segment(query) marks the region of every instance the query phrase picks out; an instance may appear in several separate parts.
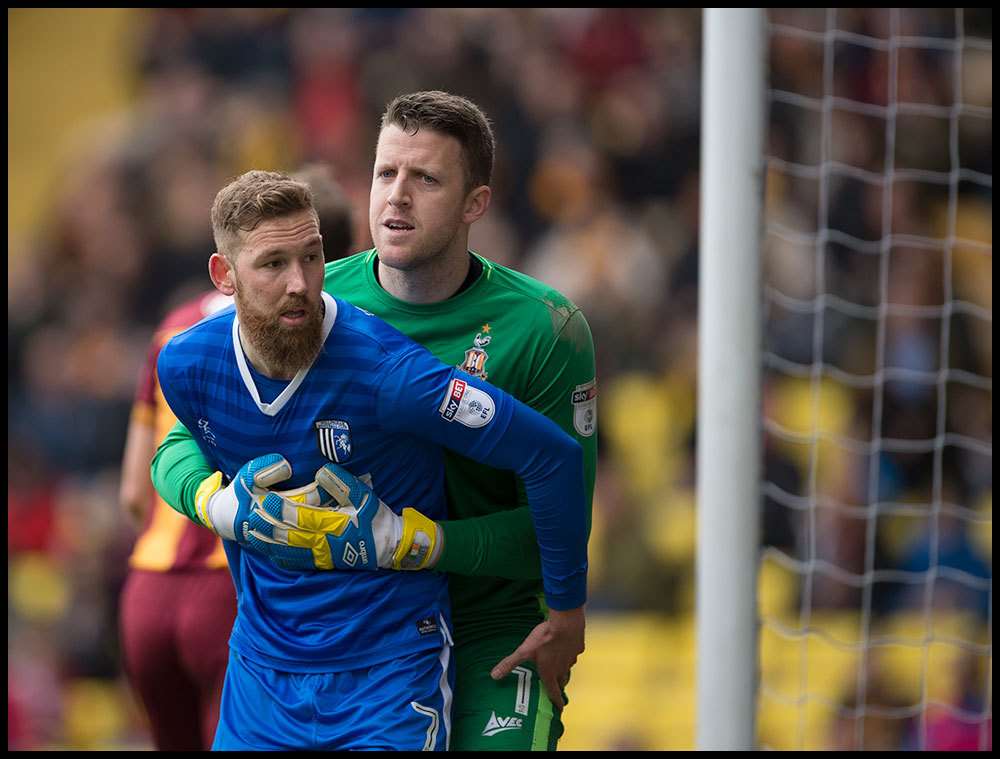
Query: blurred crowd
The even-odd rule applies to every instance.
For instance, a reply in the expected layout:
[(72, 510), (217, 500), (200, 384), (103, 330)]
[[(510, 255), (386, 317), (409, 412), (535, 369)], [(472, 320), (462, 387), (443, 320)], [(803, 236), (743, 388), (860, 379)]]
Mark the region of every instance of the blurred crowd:
[[(824, 121), (822, 111), (781, 98), (788, 92), (815, 98), (823, 92), (823, 42), (779, 31), (772, 38), (772, 68), (772, 114), (769, 136), (768, 211), (765, 248), (765, 418), (779, 423), (767, 427), (768, 479), (788, 496), (812, 496), (818, 505), (810, 529), (790, 498), (769, 499), (766, 542), (788, 548), (799, 561), (827, 561), (854, 575), (878, 569), (927, 570), (929, 561), (981, 578), (990, 576), (991, 550), (975, 545), (990, 533), (992, 476), (992, 229), (991, 50), (967, 49), (961, 57), (932, 43), (955, 39), (956, 12), (915, 11), (899, 14), (895, 34), (926, 40), (893, 54), (850, 39), (832, 45), (834, 96), (883, 110), (893, 100), (900, 106), (888, 138), (885, 119), (842, 108)], [(838, 29), (884, 41), (893, 23), (889, 11), (838, 12)], [(945, 604), (971, 605), (986, 616), (988, 595), (982, 582), (951, 587), (944, 581), (932, 594)], [(826, 576), (814, 578), (813, 599), (840, 606), (857, 606), (861, 590)], [(877, 612), (907, 603), (913, 593), (897, 583), (874, 583)], [(992, 41), (988, 14), (985, 30), (966, 19), (964, 35)], [(826, 161), (829, 174), (805, 176), (798, 168), (817, 164)], [(972, 109), (949, 115), (957, 96)], [(884, 182), (890, 170), (907, 177)], [(873, 543), (865, 538), (877, 515)]]
[[(851, 641), (884, 635), (896, 614), (915, 611), (924, 615), (920, 638), (933, 639), (948, 616), (968, 615), (949, 654), (966, 662), (952, 705), (965, 709), (914, 713), (913, 706), (948, 689), (905, 687), (880, 670), (881, 649), (872, 650), (845, 680), (830, 745), (842, 748), (944, 748), (942, 718), (966, 729), (965, 748), (976, 748), (988, 699), (992, 608), (992, 15), (973, 12), (869, 9), (835, 11), (836, 35), (824, 34), (830, 17), (825, 10), (772, 12), (770, 96), (764, 261), (764, 334), (765, 502), (763, 542), (787, 569), (794, 623), (804, 631), (823, 610), (862, 611)], [(891, 36), (908, 41), (896, 47), (885, 43)], [(953, 42), (971, 37), (958, 55)], [(928, 674), (953, 676), (939, 667)]]
[[(250, 168), (292, 170), (306, 161), (327, 161), (354, 206), (356, 250), (368, 248), (367, 197), (379, 116), (393, 95), (426, 88), (468, 95), (492, 118), (498, 142), (492, 209), (472, 230), (473, 249), (549, 283), (583, 307), (594, 334), (600, 389), (600, 455), (591, 550), (591, 611), (693, 612), (701, 12), (696, 9), (317, 9), (295, 10), (180, 9), (142, 11), (134, 49), (134, 101), (128, 110), (91, 127), (28, 248), (9, 252), (9, 509), (9, 747), (144, 745), (141, 721), (132, 712), (94, 710), (121, 697), (116, 605), (134, 532), (117, 505), (118, 472), (135, 383), (153, 328), (170, 307), (208, 286), (206, 261), (213, 248), (207, 210), (225, 180)], [(965, 49), (959, 66), (950, 50), (906, 46), (898, 55), (842, 39), (833, 45), (833, 96), (884, 108), (890, 100), (950, 107), (957, 95), (980, 110), (948, 118), (898, 115), (889, 141), (884, 117), (837, 108), (825, 123), (822, 110), (769, 97), (764, 349), (765, 493), (762, 541), (802, 564), (782, 612), (859, 606), (863, 590), (815, 567), (825, 562), (846, 573), (950, 567), (960, 572), (917, 583), (876, 583), (870, 599), (877, 617), (907, 608), (957, 608), (991, 621), (992, 511), (992, 17), (968, 11), (961, 31), (991, 46)], [(824, 94), (824, 40), (774, 30), (770, 38), (770, 89), (818, 99)], [(953, 40), (956, 12), (903, 12), (897, 29), (886, 10), (838, 11), (837, 28), (883, 41), (896, 34)], [(827, 29), (823, 10), (771, 12), (771, 23), (819, 32)], [(896, 181), (887, 200), (880, 180), (891, 167), (944, 173), (945, 181)], [(817, 166), (823, 159), (858, 169), (807, 177), (789, 165)], [(917, 238), (971, 240), (970, 244), (921, 246)], [(931, 441), (930, 445), (868, 445), (889, 440)], [(819, 361), (830, 370), (810, 379)]]

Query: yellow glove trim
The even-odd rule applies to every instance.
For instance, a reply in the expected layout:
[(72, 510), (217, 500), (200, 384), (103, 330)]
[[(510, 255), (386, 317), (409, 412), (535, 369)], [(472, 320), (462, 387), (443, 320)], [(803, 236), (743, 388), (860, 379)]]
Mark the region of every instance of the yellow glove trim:
[(333, 570), (334, 566), (331, 555), (330, 546), (324, 534), (294, 530), (289, 530), (287, 536), (288, 545), (298, 547), (310, 549), (313, 555), (316, 568), (320, 570)]
[(300, 529), (323, 533), (328, 533), (340, 537), (352, 521), (349, 515), (340, 512), (331, 510), (322, 510), (303, 507), (296, 509), (296, 517), (297, 525)]
[(398, 570), (422, 570), (436, 563), (439, 552), (439, 528), (437, 523), (413, 508), (407, 507), (402, 510), (402, 535), (392, 559), (392, 568)]
[(196, 492), (195, 501), (195, 513), (200, 522), (215, 533), (215, 530), (208, 516), (207, 510), (209, 501), (213, 495), (222, 488), (223, 472), (217, 471), (201, 482)]

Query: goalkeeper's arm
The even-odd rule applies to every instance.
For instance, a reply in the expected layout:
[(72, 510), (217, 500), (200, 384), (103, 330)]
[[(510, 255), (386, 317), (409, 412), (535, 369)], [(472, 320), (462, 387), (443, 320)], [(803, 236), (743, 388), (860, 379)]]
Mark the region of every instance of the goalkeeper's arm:
[(151, 476), (154, 487), (163, 500), (174, 509), (198, 524), (204, 524), (203, 520), (198, 517), (196, 505), (196, 496), (200, 486), (215, 474), (215, 470), (210, 466), (189, 431), (181, 422), (177, 422), (167, 435), (158, 448), (151, 464)]
[[(287, 461), (277, 454), (268, 454), (247, 462), (227, 486), (222, 471), (213, 471), (185, 426), (178, 421), (156, 451), (151, 467), (151, 478), (158, 493), (170, 506), (196, 523), (212, 530), (224, 539), (233, 540), (270, 558), (274, 558), (273, 546), (255, 541), (248, 523), (253, 510), (268, 493), (268, 489), (291, 476), (291, 468)], [(320, 505), (314, 495), (315, 486), (285, 492), (297, 502)]]
[[(502, 577), (510, 579), (537, 579), (541, 577), (540, 561), (529, 509), (524, 506), (501, 513), (439, 523), (443, 540), (436, 553), (428, 557), (433, 562), (426, 567), (465, 574)], [(177, 422), (158, 448), (152, 462), (151, 471), (153, 484), (164, 501), (177, 511), (198, 524), (204, 524), (197, 511), (197, 493), (204, 483), (207, 487), (217, 474), (208, 463), (190, 432), (181, 422)]]

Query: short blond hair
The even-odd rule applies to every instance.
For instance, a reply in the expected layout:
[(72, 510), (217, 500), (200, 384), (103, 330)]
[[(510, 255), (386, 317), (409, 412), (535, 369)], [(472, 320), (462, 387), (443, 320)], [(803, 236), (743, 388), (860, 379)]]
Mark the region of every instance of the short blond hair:
[(217, 250), (233, 261), (239, 249), (241, 233), (251, 232), (263, 221), (305, 210), (315, 211), (312, 193), (309, 186), (284, 174), (258, 170), (253, 170), (243, 174), (219, 191), (212, 206), (211, 219), (213, 234)]

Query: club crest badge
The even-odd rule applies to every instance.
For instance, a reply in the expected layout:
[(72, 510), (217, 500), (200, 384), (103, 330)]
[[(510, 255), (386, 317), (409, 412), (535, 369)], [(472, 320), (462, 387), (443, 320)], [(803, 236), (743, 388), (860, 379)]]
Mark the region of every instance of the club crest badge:
[(349, 425), (346, 421), (338, 420), (321, 420), (315, 422), (319, 448), (326, 458), (339, 464), (345, 463), (350, 458), (352, 451), (352, 445)]
[(492, 338), (488, 333), (489, 329), (489, 325), (484, 325), (483, 332), (478, 332), (473, 341), (474, 345), (465, 352), (465, 361), (458, 367), (469, 374), (483, 379), (487, 379), (487, 374), (484, 368), (486, 362), (489, 357), (484, 348), (491, 342)]

